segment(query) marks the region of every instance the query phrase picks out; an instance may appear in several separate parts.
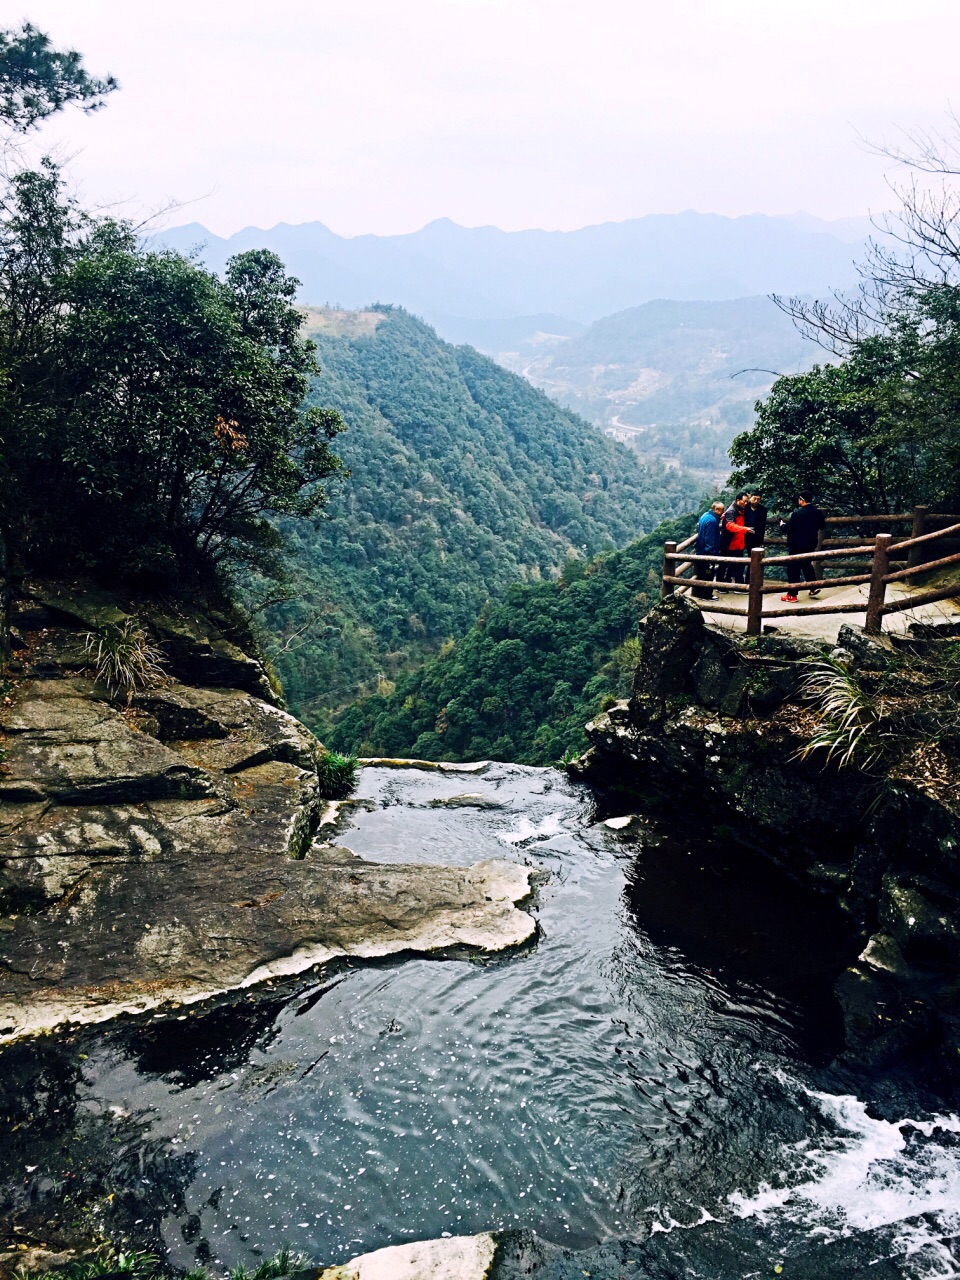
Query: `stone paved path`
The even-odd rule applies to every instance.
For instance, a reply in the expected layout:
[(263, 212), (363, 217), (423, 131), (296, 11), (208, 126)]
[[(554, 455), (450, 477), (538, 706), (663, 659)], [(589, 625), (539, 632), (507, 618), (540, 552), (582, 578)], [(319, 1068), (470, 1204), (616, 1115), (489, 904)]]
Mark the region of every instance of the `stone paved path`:
[[(835, 640), (840, 627), (845, 623), (860, 627), (864, 625), (868, 585), (823, 590), (819, 602), (825, 605), (863, 601), (864, 613), (829, 613), (773, 618), (764, 622), (764, 629), (772, 627), (815, 638)], [(905, 633), (913, 622), (960, 622), (960, 580), (957, 581), (957, 597), (909, 609), (884, 617), (884, 631)], [(746, 619), (714, 612), (705, 607), (705, 618), (713, 625), (728, 629), (741, 631), (745, 629)], [(912, 588), (908, 582), (895, 582), (888, 585), (886, 598), (889, 603), (919, 593), (920, 588)], [(717, 603), (730, 604), (745, 602), (743, 593), (728, 593), (719, 597)], [(765, 598), (765, 608), (782, 607), (778, 596), (771, 594)], [(809, 600), (805, 592), (801, 592), (799, 602), (803, 606), (817, 602)], [(925, 583), (922, 590), (930, 589), (931, 583)]]

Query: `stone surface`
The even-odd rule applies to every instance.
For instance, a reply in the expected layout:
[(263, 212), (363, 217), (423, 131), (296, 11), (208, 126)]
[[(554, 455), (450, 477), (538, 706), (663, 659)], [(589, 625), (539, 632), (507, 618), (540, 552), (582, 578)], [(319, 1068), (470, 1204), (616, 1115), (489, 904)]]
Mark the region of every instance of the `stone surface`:
[(701, 611), (679, 594), (668, 598), (646, 618), (642, 643), (644, 658), (637, 666), (633, 691), (635, 698), (646, 698), (652, 702), (659, 701), (687, 692), (691, 685), (691, 671), (698, 658), (705, 628)]
[(874, 671), (882, 671), (889, 665), (891, 658), (896, 656), (897, 650), (892, 640), (886, 635), (872, 636), (866, 635), (861, 628), (845, 623), (838, 630), (837, 645), (853, 655), (855, 669)]
[(316, 1280), (487, 1280), (495, 1256), (496, 1242), (493, 1234), (483, 1233), (478, 1235), (443, 1238), (388, 1247), (352, 1259), (344, 1265), (321, 1270)]
[[(569, 769), (576, 777), (679, 810), (688, 808), (729, 828), (732, 838), (834, 899), (849, 923), (852, 965), (838, 975), (836, 991), (846, 1025), (848, 1061), (879, 1066), (922, 1051), (931, 1070), (954, 1078), (960, 1067), (960, 811), (915, 781), (823, 767), (820, 760), (798, 756), (817, 722), (800, 695), (806, 661), (829, 652), (828, 644), (786, 632), (757, 638), (735, 637), (691, 619), (691, 606), (670, 599), (648, 615), (628, 716), (601, 713), (586, 727), (591, 749)], [(843, 625), (840, 635), (852, 666), (894, 692), (896, 646)]]
[(465, 793), (447, 797), (434, 798), (429, 802), (429, 806), (435, 808), (464, 808), (497, 809), (503, 807), (501, 803), (491, 796), (478, 793)]
[[(531, 938), (535, 922), (514, 904), (528, 895), (530, 870), (501, 860), (463, 868), (372, 864), (320, 839), (334, 833), (342, 810), (321, 798), (317, 767), (323, 748), (296, 718), (257, 694), (260, 667), (216, 633), (205, 615), (163, 614), (167, 637), (176, 617), (178, 669), (220, 678), (239, 674), (248, 686), (189, 685), (173, 677), (135, 697), (130, 707), (114, 705), (85, 671), (57, 663), (55, 654), (75, 654), (87, 627), (114, 625), (119, 609), (104, 593), (46, 587), (25, 605), (46, 625), (28, 635), (21, 677), (0, 712), (0, 965), (0, 1039), (7, 1040), (74, 1022), (93, 1022), (170, 1003), (187, 1003), (305, 969), (338, 956), (383, 956), (409, 950), (428, 954), (459, 946), (494, 951)], [(136, 615), (152, 629), (154, 616), (148, 606)]]

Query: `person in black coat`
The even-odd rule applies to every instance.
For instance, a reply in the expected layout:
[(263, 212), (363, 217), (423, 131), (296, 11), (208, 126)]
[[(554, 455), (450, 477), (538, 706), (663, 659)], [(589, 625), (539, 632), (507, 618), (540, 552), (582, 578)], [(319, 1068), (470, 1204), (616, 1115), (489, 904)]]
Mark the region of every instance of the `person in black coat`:
[(768, 514), (768, 509), (761, 503), (761, 496), (759, 492), (753, 491), (750, 495), (744, 512), (747, 524), (752, 531), (752, 536), (750, 542), (750, 550), (764, 545)]
[[(825, 526), (825, 518), (814, 502), (812, 492), (804, 491), (799, 495), (797, 508), (783, 524), (786, 531), (788, 555), (798, 555), (817, 550), (820, 532)], [(815, 584), (817, 580), (817, 573), (813, 561), (801, 560), (789, 566), (788, 579), (798, 584), (801, 580)], [(786, 602), (795, 602), (797, 598), (796, 589), (788, 587), (787, 592), (781, 599)], [(813, 597), (818, 596), (820, 588), (812, 584), (809, 594)]]

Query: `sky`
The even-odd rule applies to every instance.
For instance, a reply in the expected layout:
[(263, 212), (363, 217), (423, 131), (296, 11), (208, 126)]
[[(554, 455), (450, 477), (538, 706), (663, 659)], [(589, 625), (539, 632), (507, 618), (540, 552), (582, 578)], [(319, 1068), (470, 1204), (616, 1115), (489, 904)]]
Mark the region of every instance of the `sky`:
[(4, 26), (30, 19), (61, 45), (80, 49), (91, 73), (113, 73), (122, 85), (105, 110), (87, 118), (73, 111), (45, 127), (40, 142), (71, 156), (71, 169), (85, 200), (140, 215), (177, 201), (170, 223), (198, 221), (222, 236), (246, 226), (320, 221), (342, 235), (403, 233), (443, 216), (467, 226), (561, 229), (687, 209), (726, 214), (807, 212), (830, 219), (882, 211), (893, 204), (886, 182), (892, 167), (863, 141), (897, 142), (905, 129), (938, 129), (957, 94), (960, 0), (270, 0), (22, 0), (4, 0)]

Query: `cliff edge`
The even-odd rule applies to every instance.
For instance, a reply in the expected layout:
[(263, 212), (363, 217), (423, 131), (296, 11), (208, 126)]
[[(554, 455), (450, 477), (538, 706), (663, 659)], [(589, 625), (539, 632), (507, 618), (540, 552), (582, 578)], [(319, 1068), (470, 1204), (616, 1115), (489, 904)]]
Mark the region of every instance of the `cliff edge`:
[[(524, 941), (535, 931), (533, 919), (514, 905), (529, 894), (529, 870), (493, 860), (466, 868), (371, 864), (324, 838), (326, 803), (317, 769), (325, 750), (306, 728), (279, 706), (262, 663), (239, 648), (227, 618), (191, 603), (128, 601), (84, 584), (34, 583), (26, 587), (13, 615), (15, 651), (0, 709), (0, 1042), (74, 1023), (95, 1022), (164, 1005), (184, 1004), (303, 970), (338, 956), (381, 956), (404, 951), (432, 952), (458, 945), (492, 951)], [(132, 620), (149, 640), (162, 668), (155, 678), (123, 698), (99, 679), (92, 656), (98, 639)]]
[[(749, 638), (712, 628), (692, 604), (673, 596), (647, 616), (631, 700), (616, 704), (586, 726), (591, 749), (570, 767), (571, 774), (606, 789), (614, 788), (722, 827), (759, 859), (771, 859), (836, 901), (848, 922), (853, 962), (837, 978), (835, 990), (843, 1013), (847, 1062), (870, 1067), (911, 1061), (954, 1081), (960, 1068), (960, 727), (942, 716), (942, 670), (949, 640), (928, 627), (909, 639), (869, 638), (856, 628), (842, 626), (836, 645), (781, 633)], [(818, 728), (818, 714), (801, 685), (813, 662), (830, 656), (855, 675), (865, 694), (888, 708), (875, 731), (885, 742), (881, 763), (843, 768), (823, 761), (823, 753), (800, 754)]]

